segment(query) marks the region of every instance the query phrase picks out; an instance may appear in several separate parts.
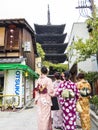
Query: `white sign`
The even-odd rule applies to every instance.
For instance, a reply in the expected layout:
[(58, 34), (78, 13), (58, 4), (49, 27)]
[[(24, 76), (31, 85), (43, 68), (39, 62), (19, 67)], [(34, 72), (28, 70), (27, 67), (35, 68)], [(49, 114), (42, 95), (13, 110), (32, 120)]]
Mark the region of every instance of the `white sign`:
[[(21, 107), (22, 105), (22, 70), (8, 70), (7, 72), (6, 70), (5, 81), (6, 79), (5, 84), (5, 94), (8, 95), (9, 95), (7, 99), (12, 99), (13, 97), (16, 103), (14, 104), (18, 104), (18, 107)], [(17, 96), (12, 96), (15, 95)]]
[(27, 52), (31, 52), (31, 42), (25, 42), (24, 45), (24, 51)]

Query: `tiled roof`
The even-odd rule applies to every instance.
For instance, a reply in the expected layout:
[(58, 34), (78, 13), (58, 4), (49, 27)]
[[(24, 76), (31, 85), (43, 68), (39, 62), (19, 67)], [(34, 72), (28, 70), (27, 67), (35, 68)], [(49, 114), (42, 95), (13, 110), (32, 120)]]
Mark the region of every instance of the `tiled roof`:
[(55, 34), (62, 34), (64, 30), (65, 26), (65, 24), (59, 25), (42, 25), (34, 24), (35, 30), (37, 34), (43, 34), (47, 33), (50, 34), (48, 33), (52, 34), (50, 33)]
[(19, 26), (17, 25), (21, 26), (20, 25), (25, 27), (29, 29), (30, 32), (34, 33), (34, 32), (32, 28), (24, 18), (20, 19), (0, 19), (0, 26), (7, 26), (13, 24)]

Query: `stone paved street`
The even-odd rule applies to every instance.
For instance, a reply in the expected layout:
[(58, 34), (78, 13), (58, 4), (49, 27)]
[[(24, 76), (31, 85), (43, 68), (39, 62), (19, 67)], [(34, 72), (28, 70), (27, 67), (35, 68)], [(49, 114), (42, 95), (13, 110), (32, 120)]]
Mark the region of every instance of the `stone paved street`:
[[(0, 130), (37, 130), (37, 118), (36, 113), (37, 115), (36, 108), (37, 107), (33, 107), (31, 108), (22, 110), (14, 112), (8, 112), (4, 111), (3, 113), (1, 110), (0, 115)], [(90, 130), (98, 130), (98, 129), (92, 122), (92, 129)], [(80, 130), (82, 129), (78, 129), (76, 130)], [(79, 125), (79, 120), (78, 123)], [(55, 128), (54, 130), (56, 130)]]
[(0, 112), (0, 130), (37, 130), (37, 126), (36, 121), (37, 123), (36, 115), (36, 111), (35, 106), (34, 108), (22, 110), (23, 111), (11, 112)]

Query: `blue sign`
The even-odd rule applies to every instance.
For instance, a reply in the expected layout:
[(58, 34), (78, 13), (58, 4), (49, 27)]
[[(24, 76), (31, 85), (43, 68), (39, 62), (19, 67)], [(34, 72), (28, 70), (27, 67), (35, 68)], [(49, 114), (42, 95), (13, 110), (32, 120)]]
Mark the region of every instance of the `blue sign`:
[(16, 71), (15, 76), (15, 91), (16, 95), (19, 95), (20, 93), (20, 71)]

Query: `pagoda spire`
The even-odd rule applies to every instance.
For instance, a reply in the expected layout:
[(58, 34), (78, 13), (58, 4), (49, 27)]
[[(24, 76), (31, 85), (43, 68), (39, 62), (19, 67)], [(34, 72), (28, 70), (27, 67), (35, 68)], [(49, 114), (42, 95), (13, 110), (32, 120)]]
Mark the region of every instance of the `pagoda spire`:
[(48, 20), (47, 25), (51, 25), (50, 19), (50, 15), (49, 4), (48, 7)]

